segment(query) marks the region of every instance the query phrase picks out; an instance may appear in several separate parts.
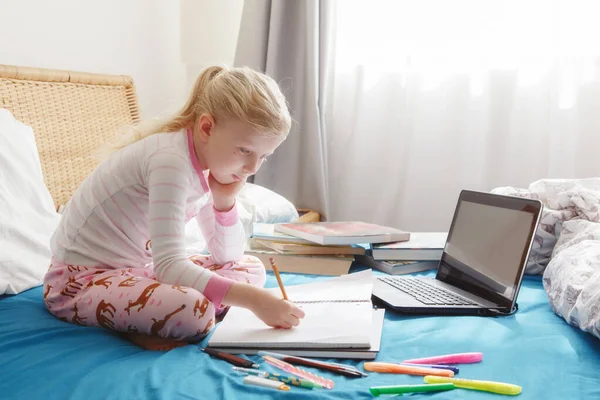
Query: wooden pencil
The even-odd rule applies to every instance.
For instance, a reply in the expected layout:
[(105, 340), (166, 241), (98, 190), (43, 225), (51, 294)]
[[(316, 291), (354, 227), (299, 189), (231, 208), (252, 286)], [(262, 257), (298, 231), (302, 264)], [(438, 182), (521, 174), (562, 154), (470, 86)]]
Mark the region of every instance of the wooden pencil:
[(269, 258), (271, 265), (281, 291), (284, 299), (288, 301), (288, 298), (282, 281), (277, 267), (274, 258), (270, 257), (272, 258)]

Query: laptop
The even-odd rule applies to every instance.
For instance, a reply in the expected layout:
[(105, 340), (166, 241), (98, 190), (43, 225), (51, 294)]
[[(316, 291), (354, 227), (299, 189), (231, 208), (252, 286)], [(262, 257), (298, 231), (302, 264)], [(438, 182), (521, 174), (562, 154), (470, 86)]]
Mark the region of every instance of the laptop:
[(543, 206), (539, 200), (535, 200), (466, 190), (462, 190), (460, 194), (435, 278), (401, 276), (379, 277), (375, 278), (373, 289), (373, 301), (398, 312), (418, 314), (509, 315), (518, 310), (517, 297)]

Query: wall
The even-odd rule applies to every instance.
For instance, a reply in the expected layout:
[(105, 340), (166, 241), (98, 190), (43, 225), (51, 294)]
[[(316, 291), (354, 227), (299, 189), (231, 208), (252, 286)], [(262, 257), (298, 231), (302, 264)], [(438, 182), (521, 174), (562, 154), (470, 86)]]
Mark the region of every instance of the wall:
[(186, 67), (186, 81), (191, 84), (204, 67), (216, 64), (233, 66), (244, 1), (245, 0), (182, 0), (181, 7), (181, 48), (182, 60)]
[(100, 1), (62, 0), (53, 1), (39, 0), (0, 0), (0, 64), (4, 64), (114, 74), (124, 74), (132, 76), (135, 80), (143, 117), (148, 118), (171, 111), (181, 105), (194, 78), (202, 67), (212, 63), (233, 64), (233, 57), (237, 35), (243, 0), (108, 0)]

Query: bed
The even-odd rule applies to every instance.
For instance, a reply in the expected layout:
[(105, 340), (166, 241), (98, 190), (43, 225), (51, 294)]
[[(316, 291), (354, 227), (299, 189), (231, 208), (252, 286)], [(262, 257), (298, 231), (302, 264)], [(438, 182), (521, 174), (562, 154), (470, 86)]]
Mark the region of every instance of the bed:
[[(14, 295), (0, 296), (0, 399), (186, 399), (239, 398), (248, 399), (283, 396), (281, 392), (243, 385), (241, 376), (233, 373), (229, 364), (209, 357), (198, 350), (208, 339), (196, 345), (189, 345), (167, 352), (144, 351), (114, 333), (97, 328), (82, 327), (60, 321), (45, 311), (42, 287), (38, 286)], [(409, 317), (387, 312), (377, 361), (400, 361), (404, 359), (459, 352), (482, 351), (484, 355), (483, 363), (462, 366), (458, 377), (501, 381), (522, 385), (523, 393), (518, 397), (526, 399), (600, 399), (600, 340), (570, 326), (551, 310), (540, 276), (526, 276), (518, 300), (520, 309), (514, 316), (494, 318), (470, 317)], [(64, 204), (83, 178), (93, 169), (97, 162), (91, 155), (94, 149), (110, 137), (120, 125), (138, 120), (139, 112), (133, 79), (123, 76), (112, 76), (0, 66), (0, 108), (6, 108), (34, 130), (45, 183), (56, 206)], [(423, 378), (401, 375), (370, 374), (367, 378), (353, 379), (320, 372), (335, 381), (335, 389), (314, 391), (296, 388), (284, 395), (288, 398), (314, 398), (347, 399), (370, 398), (369, 386), (421, 383)], [(463, 390), (412, 396), (436, 399), (492, 399), (499, 395)], [(308, 275), (282, 274), (286, 286), (328, 278)], [(270, 272), (266, 285), (274, 288), (277, 284)], [(360, 361), (343, 361), (361, 367)], [(352, 271), (364, 269), (362, 265), (354, 265)]]

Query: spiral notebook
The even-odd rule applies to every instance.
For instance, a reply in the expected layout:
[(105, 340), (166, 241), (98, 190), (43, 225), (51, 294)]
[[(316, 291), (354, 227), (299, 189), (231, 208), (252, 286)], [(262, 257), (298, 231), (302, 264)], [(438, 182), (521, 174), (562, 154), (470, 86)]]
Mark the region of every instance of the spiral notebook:
[[(305, 311), (305, 317), (297, 327), (288, 330), (272, 328), (266, 325), (249, 310), (233, 306), (223, 320), (217, 327), (208, 342), (208, 347), (229, 348), (296, 349), (367, 349), (371, 347), (373, 317), (371, 298), (373, 282), (371, 270), (360, 272), (313, 283), (286, 287), (287, 297)], [(274, 288), (273, 293), (281, 297), (280, 288)]]
[[(358, 359), (371, 360), (375, 359), (380, 349), (382, 332), (385, 316), (385, 309), (381, 308), (374, 308), (372, 311), (373, 315), (372, 322), (371, 343), (369, 348), (312, 348), (308, 347), (298, 348), (288, 348), (277, 351), (284, 351), (287, 355), (303, 357), (326, 358), (351, 359)], [(260, 347), (220, 347), (208, 346), (216, 350), (234, 354), (256, 355), (259, 351), (266, 350)]]

